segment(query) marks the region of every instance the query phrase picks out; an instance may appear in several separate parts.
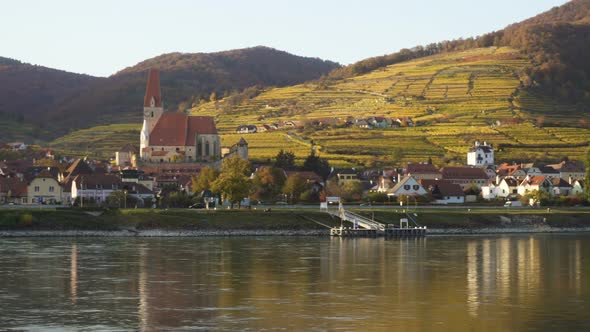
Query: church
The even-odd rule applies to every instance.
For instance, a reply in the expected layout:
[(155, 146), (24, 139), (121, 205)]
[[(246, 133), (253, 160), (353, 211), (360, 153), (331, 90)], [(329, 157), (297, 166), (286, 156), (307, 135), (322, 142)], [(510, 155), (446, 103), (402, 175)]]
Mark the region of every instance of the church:
[(159, 70), (155, 69), (149, 69), (146, 91), (144, 98), (143, 125), (140, 135), (140, 158), (143, 163), (214, 162), (221, 159), (221, 142), (213, 118), (206, 116), (190, 116), (183, 112), (165, 112), (161, 94)]

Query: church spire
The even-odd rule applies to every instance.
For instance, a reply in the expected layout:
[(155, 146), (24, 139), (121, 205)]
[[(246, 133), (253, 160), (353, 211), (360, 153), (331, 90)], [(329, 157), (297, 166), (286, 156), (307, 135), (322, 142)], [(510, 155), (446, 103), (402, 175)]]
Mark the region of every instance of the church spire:
[(145, 96), (144, 97), (144, 107), (162, 107), (161, 92), (160, 85), (159, 70), (154, 68), (149, 69), (149, 70)]

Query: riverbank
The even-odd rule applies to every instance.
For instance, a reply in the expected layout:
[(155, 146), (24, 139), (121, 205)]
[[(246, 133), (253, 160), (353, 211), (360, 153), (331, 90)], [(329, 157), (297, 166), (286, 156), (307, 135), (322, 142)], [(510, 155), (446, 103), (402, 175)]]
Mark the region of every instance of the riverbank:
[[(266, 213), (262, 210), (216, 211), (190, 210), (159, 210), (139, 209), (96, 211), (86, 211), (74, 209), (57, 209), (53, 210), (21, 209), (0, 210), (0, 237), (27, 236), (143, 236), (147, 237), (184, 236), (321, 236), (329, 234), (328, 228), (341, 225), (339, 220), (315, 209), (276, 209)], [(519, 209), (510, 210), (496, 209), (480, 209), (474, 210), (458, 208), (454, 209), (428, 209), (420, 210), (416, 218), (421, 226), (428, 226), (428, 234), (468, 234), (523, 233), (584, 232), (590, 232), (590, 209), (561, 209), (541, 210)], [(404, 215), (400, 209), (384, 208), (367, 210), (357, 209), (355, 212), (382, 222), (397, 224)]]

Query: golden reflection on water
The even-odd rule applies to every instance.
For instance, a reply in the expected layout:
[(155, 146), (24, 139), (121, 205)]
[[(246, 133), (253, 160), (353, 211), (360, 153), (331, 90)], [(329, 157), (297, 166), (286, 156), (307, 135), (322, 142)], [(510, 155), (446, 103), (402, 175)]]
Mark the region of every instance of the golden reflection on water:
[(72, 304), (76, 304), (77, 300), (78, 274), (78, 253), (77, 244), (73, 243), (71, 247), (70, 256), (70, 300)]
[[(38, 326), (56, 326), (72, 324), (72, 329), (97, 326), (143, 331), (205, 329), (241, 329), (260, 330), (282, 328), (289, 330), (330, 330), (341, 329), (363, 331), (386, 330), (421, 331), (431, 330), (468, 331), (537, 329), (560, 322), (575, 332), (590, 326), (575, 324), (585, 322), (590, 303), (589, 267), (584, 258), (590, 255), (590, 236), (515, 236), (410, 238), (404, 239), (331, 239), (251, 238), (109, 240), (107, 244), (81, 238), (71, 243), (55, 241), (55, 245), (34, 242), (19, 254), (8, 251), (21, 244), (0, 243), (0, 288), (2, 316), (0, 322), (34, 321)], [(34, 315), (25, 316), (34, 307)]]

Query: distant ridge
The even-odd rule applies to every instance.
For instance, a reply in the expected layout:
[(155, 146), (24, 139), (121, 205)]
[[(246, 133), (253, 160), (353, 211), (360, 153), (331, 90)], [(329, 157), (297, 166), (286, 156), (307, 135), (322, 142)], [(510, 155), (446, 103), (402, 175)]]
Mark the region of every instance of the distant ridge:
[(126, 68), (107, 78), (101, 78), (78, 74), (22, 63), (16, 59), (0, 58), (0, 114), (5, 114), (11, 119), (50, 128), (56, 136), (73, 129), (90, 127), (98, 124), (121, 123), (138, 120), (141, 116), (141, 109), (148, 67), (155, 67), (161, 69), (162, 91), (166, 108), (174, 111), (183, 101), (189, 108), (193, 101), (208, 97), (213, 92), (220, 96), (252, 86), (283, 86), (316, 79), (341, 65), (334, 62), (297, 56), (267, 47), (255, 47), (215, 53), (170, 53), (146, 60), (134, 66)]

